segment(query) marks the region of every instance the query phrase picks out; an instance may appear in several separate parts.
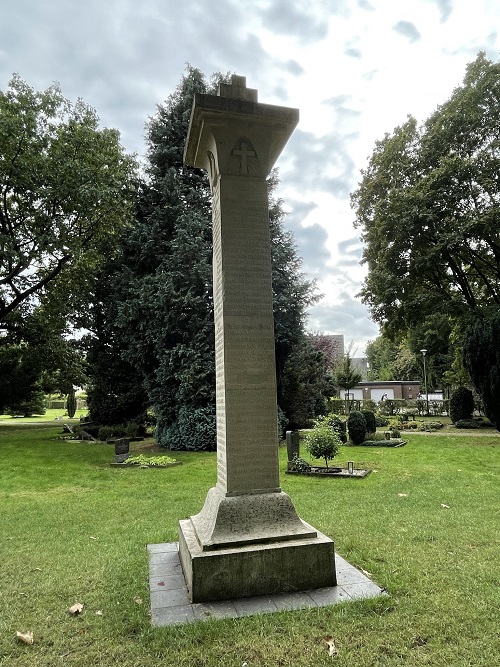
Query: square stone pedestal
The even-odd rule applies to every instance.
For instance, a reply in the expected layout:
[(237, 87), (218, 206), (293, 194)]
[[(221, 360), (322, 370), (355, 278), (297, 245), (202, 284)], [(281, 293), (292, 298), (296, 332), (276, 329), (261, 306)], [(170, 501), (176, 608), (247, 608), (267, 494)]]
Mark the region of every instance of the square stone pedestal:
[(335, 586), (337, 582), (336, 577), (334, 544), (332, 540), (311, 527), (317, 536), (296, 539), (269, 544), (261, 543), (207, 551), (203, 551), (198, 541), (191, 520), (184, 520), (180, 522), (179, 541), (179, 554), (191, 602), (203, 602), (300, 591)]

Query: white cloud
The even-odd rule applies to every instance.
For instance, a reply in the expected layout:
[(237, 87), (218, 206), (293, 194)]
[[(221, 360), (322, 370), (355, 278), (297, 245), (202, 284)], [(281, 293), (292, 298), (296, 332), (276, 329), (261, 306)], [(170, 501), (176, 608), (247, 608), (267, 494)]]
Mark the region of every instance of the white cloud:
[(466, 65), (481, 50), (498, 60), (500, 7), (495, 0), (410, 0), (403, 3), (361, 0), (357, 2), (322, 0), (219, 0), (209, 3), (199, 0), (181, 3), (176, 0), (146, 0), (134, 3), (127, 0), (86, 0), (85, 4), (64, 0), (16, 0), (4, 14), (0, 52), (0, 87), (4, 89), (13, 72), (18, 72), (31, 85), (40, 90), (59, 80), (64, 94), (72, 100), (79, 96), (96, 108), (104, 125), (118, 127), (127, 149), (144, 153), (144, 122), (176, 87), (187, 62), (209, 74), (216, 71), (232, 71), (246, 76), (248, 85), (259, 89), (259, 101), (300, 108), (300, 123), (278, 162), (282, 182), (279, 191), (290, 213), (285, 222), (293, 230), (308, 273), (318, 278), (325, 299), (311, 311), (311, 328), (345, 335), (346, 340), (374, 338), (377, 328), (368, 320), (366, 308), (355, 298), (365, 271), (358, 265), (361, 249), (348, 199), (377, 140), (403, 122), (410, 113), (422, 121), (461, 83)]

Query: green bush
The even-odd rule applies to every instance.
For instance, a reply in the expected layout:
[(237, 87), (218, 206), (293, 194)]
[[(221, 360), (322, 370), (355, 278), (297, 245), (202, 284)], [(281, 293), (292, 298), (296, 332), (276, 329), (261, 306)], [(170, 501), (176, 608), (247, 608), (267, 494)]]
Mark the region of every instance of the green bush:
[(76, 413), (77, 403), (75, 393), (73, 387), (67, 396), (66, 407), (67, 412), (69, 418), (72, 419)]
[(139, 436), (141, 431), (141, 428), (139, 424), (135, 422), (130, 422), (126, 425), (125, 430), (125, 436), (128, 438), (134, 438)]
[(429, 421), (425, 422), (420, 422), (419, 425), (419, 430), (421, 431), (438, 430), (444, 427), (444, 424), (440, 422), (434, 421)]
[(338, 452), (341, 443), (339, 434), (330, 427), (326, 425), (317, 426), (305, 436), (305, 447), (309, 454), (314, 458), (318, 459), (323, 458), (328, 469), (328, 460), (333, 459)]
[(474, 403), (472, 391), (465, 387), (458, 387), (452, 394), (450, 398), (449, 410), (451, 421), (454, 423), (461, 420), (469, 420), (472, 416), (474, 407)]
[(309, 472), (311, 469), (311, 465), (304, 459), (297, 455), (294, 455), (291, 464), (291, 469), (298, 472)]
[(187, 406), (180, 409), (177, 421), (166, 427), (159, 423), (156, 430), (156, 437), (159, 445), (170, 450), (207, 451), (216, 451), (216, 432), (215, 411), (212, 407), (200, 408), (192, 408)]
[(345, 414), (345, 401), (339, 398), (330, 398), (328, 404), (328, 406), (331, 412), (338, 414)]
[(353, 444), (358, 445), (364, 441), (367, 431), (367, 424), (364, 415), (358, 411), (352, 411), (349, 415), (347, 421), (347, 426), (350, 440)]
[(116, 438), (120, 438), (125, 436), (126, 432), (125, 427), (118, 425), (113, 426), (102, 426), (98, 428), (97, 435), (97, 439), (103, 442), (107, 442), (109, 439)]
[(315, 426), (321, 426), (325, 425), (331, 428), (338, 434), (341, 441), (343, 443), (347, 442), (346, 429), (346, 421), (338, 414), (331, 413), (326, 416), (318, 418), (315, 422)]
[(471, 419), (462, 419), (455, 422), (455, 427), (461, 429), (476, 429), (481, 427), (481, 424), (475, 420)]
[(5, 413), (15, 416), (19, 416), (30, 417), (34, 415), (43, 415), (46, 411), (46, 405), (45, 394), (40, 390), (35, 390), (31, 392), (30, 398), (14, 403), (8, 406)]
[(363, 415), (365, 419), (368, 432), (372, 432), (371, 433), (375, 432), (377, 427), (375, 413), (371, 410), (360, 410)]

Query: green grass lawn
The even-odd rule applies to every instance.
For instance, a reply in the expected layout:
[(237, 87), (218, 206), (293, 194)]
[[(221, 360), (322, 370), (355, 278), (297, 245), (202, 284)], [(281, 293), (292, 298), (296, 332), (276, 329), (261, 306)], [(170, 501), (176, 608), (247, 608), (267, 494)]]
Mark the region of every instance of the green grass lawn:
[[(113, 457), (113, 445), (56, 440), (62, 426), (46, 421), (37, 425), (0, 423), (0, 665), (8, 667), (51, 667), (59, 665), (144, 667), (166, 665), (197, 667), (315, 666), (332, 665), (355, 667), (389, 666), (490, 667), (500, 664), (498, 621), (500, 605), (500, 547), (499, 482), (500, 435), (408, 435), (408, 446), (399, 449), (343, 447), (337, 461), (354, 460), (357, 466), (374, 469), (366, 479), (320, 479), (282, 475), (282, 487), (291, 495), (300, 516), (334, 539), (337, 551), (354, 565), (365, 570), (390, 593), (388, 597), (325, 608), (200, 623), (181, 627), (152, 629), (149, 614), (147, 543), (177, 540), (177, 521), (199, 511), (216, 477), (215, 453), (175, 453), (184, 464), (170, 469), (119, 469), (108, 466)], [(33, 631), (35, 643), (29, 646), (16, 642), (16, 631)], [(333, 636), (339, 652), (335, 658), (328, 657), (325, 635)], [(82, 616), (70, 617), (67, 609), (76, 602), (85, 604)], [(281, 450), (281, 467), (286, 468), (285, 451)]]
[(43, 415), (34, 415), (30, 417), (13, 417), (10, 415), (4, 414), (0, 414), (0, 425), (13, 425), (31, 423), (29, 424), (59, 421), (62, 423), (74, 423), (78, 422), (81, 415), (86, 415), (89, 410), (77, 410), (73, 419), (70, 420), (65, 409), (47, 409)]

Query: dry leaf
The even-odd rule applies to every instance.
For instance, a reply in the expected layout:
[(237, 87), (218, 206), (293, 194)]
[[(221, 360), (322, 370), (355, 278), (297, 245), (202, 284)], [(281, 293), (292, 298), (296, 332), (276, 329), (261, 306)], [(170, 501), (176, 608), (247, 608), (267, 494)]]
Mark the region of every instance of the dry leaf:
[(74, 616), (78, 615), (82, 612), (84, 605), (80, 603), (75, 603), (75, 604), (71, 606), (68, 610), (70, 614)]
[(441, 503), (441, 507), (444, 508), (450, 508), (450, 506), (446, 504)]
[(91, 537), (89, 539), (93, 540), (97, 540), (97, 537), (93, 536), (89, 536)]
[(103, 616), (103, 614), (102, 610), (98, 610), (94, 613), (99, 616)]
[(327, 643), (329, 651), (329, 656), (331, 657), (336, 656), (338, 652), (334, 642), (334, 639), (330, 636), (328, 636), (324, 638)]
[(407, 497), (407, 494), (405, 493), (398, 493), (398, 496), (401, 497)]
[(18, 640), (26, 644), (31, 645), (34, 643), (33, 633), (30, 631), (23, 633), (17, 631), (15, 636), (19, 639)]
[(362, 568), (361, 567), (361, 572), (367, 576), (367, 577), (371, 577), (372, 575), (373, 574), (367, 571)]
[(136, 604), (141, 605), (143, 604), (143, 599), (137, 596), (133, 598), (133, 600)]

